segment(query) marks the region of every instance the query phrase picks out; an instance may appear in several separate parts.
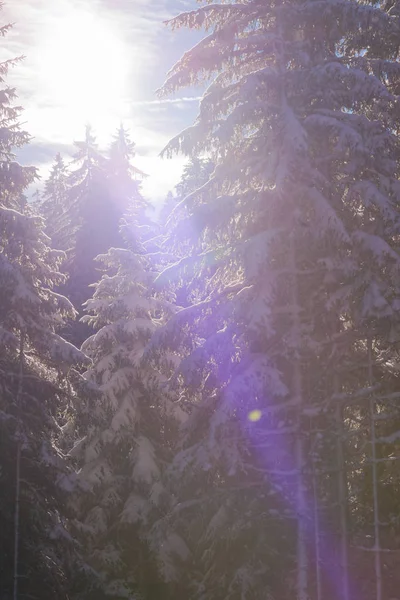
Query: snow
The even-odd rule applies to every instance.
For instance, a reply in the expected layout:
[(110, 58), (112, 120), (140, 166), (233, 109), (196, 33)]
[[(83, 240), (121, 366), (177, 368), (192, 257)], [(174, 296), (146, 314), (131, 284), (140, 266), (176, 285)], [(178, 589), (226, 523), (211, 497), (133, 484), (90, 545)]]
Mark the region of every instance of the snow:
[(160, 544), (158, 552), (158, 557), (161, 564), (161, 568), (167, 582), (176, 579), (177, 573), (175, 567), (174, 568), (175, 557), (179, 557), (183, 561), (187, 560), (190, 556), (190, 551), (182, 538), (174, 532), (169, 532)]
[[(114, 404), (118, 407), (113, 415), (110, 427), (114, 431), (118, 431), (125, 426), (132, 427), (136, 420), (138, 420), (139, 415), (137, 405), (138, 399), (138, 395), (134, 390), (130, 390), (129, 379), (127, 380), (128, 386), (122, 386), (120, 381), (119, 383), (120, 389), (124, 391), (123, 399), (118, 403), (116, 399)], [(108, 384), (107, 387), (108, 392), (110, 395), (110, 388)], [(114, 393), (113, 393), (111, 398), (115, 398)], [(124, 390), (128, 388), (128, 392)]]
[(205, 534), (206, 538), (210, 539), (219, 534), (223, 529), (227, 527), (228, 519), (228, 515), (226, 510), (224, 506), (221, 506), (217, 512), (213, 516), (206, 529)]
[(400, 265), (400, 256), (388, 243), (384, 238), (364, 231), (357, 230), (353, 234), (353, 239), (360, 244), (372, 254), (372, 258), (377, 261), (378, 265), (383, 266), (386, 262), (387, 259), (392, 259), (398, 268)]
[(129, 497), (125, 504), (122, 512), (120, 518), (122, 523), (128, 523), (132, 524), (141, 523), (146, 523), (148, 519), (150, 508), (148, 500), (139, 494), (133, 493)]
[(105, 511), (102, 507), (96, 506), (90, 510), (86, 517), (85, 521), (85, 525), (91, 529), (94, 534), (105, 534), (107, 531), (107, 519)]
[(138, 483), (143, 482), (149, 484), (151, 484), (153, 480), (158, 478), (160, 474), (158, 466), (155, 459), (155, 450), (150, 440), (143, 436), (140, 436), (136, 441), (136, 447), (133, 453), (132, 459), (133, 465), (132, 476), (134, 481)]
[[(339, 0), (319, 1), (281, 7), (284, 25), (280, 25), (276, 6), (264, 2), (208, 3), (173, 20), (173, 26), (208, 27), (208, 34), (176, 64), (168, 76), (163, 93), (210, 78), (196, 122), (171, 141), (166, 153), (179, 149), (194, 156), (211, 155), (216, 167), (206, 183), (184, 195), (168, 221), (167, 234), (149, 242), (155, 249), (150, 256), (137, 238), (130, 249), (113, 248), (96, 258), (107, 271), (93, 287), (83, 320), (97, 329), (79, 351), (55, 332), (75, 311), (67, 299), (51, 290), (65, 279), (58, 271), (62, 254), (49, 251), (38, 220), (0, 206), (0, 269), (3, 288), (0, 340), (6, 348), (0, 359), (16, 363), (21, 330), (26, 336), (26, 365), (40, 383), (52, 384), (55, 394), (44, 397), (36, 416), (58, 414), (71, 422), (48, 435), (76, 441), (67, 458), (40, 438), (35, 446), (24, 430), (24, 453), (34, 448), (44, 473), (57, 469), (56, 487), (74, 500), (85, 552), (90, 547), (90, 560), (99, 564), (109, 597), (133, 598), (130, 572), (120, 557), (128, 555), (127, 563), (148, 542), (165, 580), (193, 586), (185, 594), (195, 600), (220, 598), (248, 600), (269, 595), (269, 564), (280, 566), (275, 578), (283, 581), (295, 561), (298, 583), (274, 595), (306, 599), (313, 575), (307, 559), (320, 550), (317, 530), (310, 535), (307, 527), (324, 527), (322, 509), (340, 504), (339, 517), (332, 511), (333, 525), (341, 540), (342, 569), (348, 568), (343, 543), (348, 544), (347, 519), (365, 522), (373, 505), (376, 578), (380, 582), (380, 511), (386, 511), (386, 487), (378, 483), (376, 465), (394, 461), (399, 435), (375, 408), (396, 414), (396, 398), (388, 399), (398, 385), (396, 349), (400, 303), (398, 142), (393, 86), (400, 71), (391, 62), (378, 64), (393, 44), (395, 20), (380, 8)], [(72, 371), (86, 365), (86, 389), (72, 386)], [(347, 467), (351, 503), (333, 474)], [(312, 500), (308, 476), (313, 460), (318, 459), (315, 496)], [(85, 188), (83, 165), (75, 174), (75, 201)], [(283, 534), (298, 542), (276, 557)], [(144, 228), (128, 220), (122, 228), (135, 236)], [(182, 286), (185, 306), (180, 308), (171, 301)], [(95, 407), (85, 400), (88, 387), (97, 392)], [(366, 337), (372, 338), (369, 365), (365, 365)], [(393, 33), (379, 44), (383, 22)], [(374, 375), (379, 382), (379, 396), (370, 397)], [(358, 406), (365, 399), (371, 403), (369, 418)], [(71, 457), (79, 470), (77, 476), (65, 466)], [(308, 37), (307, 21), (316, 23), (312, 41)], [(365, 480), (366, 465), (372, 466), (372, 481)], [(134, 532), (125, 547), (124, 529)], [(53, 528), (52, 536), (62, 539), (62, 529)], [(365, 44), (365, 57), (358, 57), (360, 44)], [(229, 542), (233, 548), (226, 561), (224, 554)], [(65, 214), (59, 214), (61, 229), (66, 225)], [(384, 456), (375, 458), (377, 443)], [(1, 422), (14, 425), (8, 414)], [(363, 482), (363, 502), (357, 500)], [(247, 418), (255, 410), (259, 419)]]

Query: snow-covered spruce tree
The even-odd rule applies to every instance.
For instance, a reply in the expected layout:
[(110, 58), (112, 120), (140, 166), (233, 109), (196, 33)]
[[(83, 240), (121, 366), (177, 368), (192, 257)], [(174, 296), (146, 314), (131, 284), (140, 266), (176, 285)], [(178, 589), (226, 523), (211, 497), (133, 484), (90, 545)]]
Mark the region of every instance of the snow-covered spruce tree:
[(185, 166), (179, 183), (177, 184), (176, 189), (177, 196), (182, 200), (190, 193), (204, 185), (209, 179), (214, 169), (213, 162), (209, 159), (200, 158), (196, 157), (192, 157)]
[[(339, 370), (331, 357), (348, 356), (352, 367), (365, 351), (369, 337), (384, 348), (397, 336), (399, 261), (397, 250), (399, 185), (398, 99), (396, 93), (400, 71), (398, 61), (399, 17), (394, 8), (344, 0), (274, 4), (256, 0), (202, 6), (171, 21), (172, 27), (206, 28), (207, 36), (183, 57), (171, 71), (162, 92), (166, 94), (209, 78), (210, 84), (202, 100), (197, 121), (170, 143), (167, 152), (209, 153), (216, 166), (208, 183), (184, 199), (180, 221), (175, 230), (176, 242), (192, 253), (166, 272), (164, 280), (186, 276), (197, 282), (199, 302), (176, 315), (163, 330), (165, 343), (186, 338), (187, 357), (178, 371), (192, 397), (195, 388), (200, 396), (189, 423), (190, 433), (175, 461), (186, 509), (208, 488), (200, 483), (199, 470), (215, 485), (233, 486), (229, 497), (234, 515), (224, 528), (237, 532), (250, 531), (250, 550), (229, 552), (230, 564), (217, 567), (217, 546), (222, 534), (207, 537), (216, 517), (210, 494), (205, 493), (200, 518), (176, 508), (169, 522), (179, 519), (196, 549), (201, 583), (191, 598), (265, 598), (267, 589), (276, 595), (296, 593), (297, 600), (306, 600), (313, 592), (313, 576), (309, 565), (310, 525), (315, 521), (309, 508), (312, 504), (310, 450), (321, 410), (333, 416), (327, 426), (340, 437), (334, 401), (368, 388), (367, 373), (354, 380), (349, 368), (335, 388), (334, 377)], [(277, 527), (280, 519), (297, 539), (297, 553), (282, 555), (278, 569), (272, 559), (277, 545), (262, 527)], [(236, 485), (245, 488), (251, 475), (253, 511), (241, 512), (233, 490)], [(278, 514), (260, 495), (278, 483), (281, 496)], [(324, 563), (336, 556), (335, 539), (327, 531)], [(325, 369), (333, 371), (320, 392), (310, 384)], [(295, 593), (287, 573), (296, 568)], [(261, 505), (268, 511), (269, 519), (261, 520)], [(261, 418), (254, 428), (246, 416)], [(296, 533), (289, 523), (293, 516), (297, 524)], [(240, 557), (242, 565), (231, 564)]]
[[(14, 103), (17, 97), (15, 89), (7, 86), (6, 80), (9, 69), (15, 67), (22, 58), (0, 62), (0, 178), (0, 197), (2, 205), (12, 208), (21, 208), (25, 202), (22, 196), (24, 190), (36, 178), (36, 169), (32, 167), (22, 168), (15, 160), (14, 151), (29, 142), (30, 138), (29, 134), (20, 127), (18, 121), (22, 108)], [(0, 37), (4, 37), (12, 26), (8, 24), (0, 27)]]
[(185, 166), (179, 183), (175, 187), (175, 194), (169, 190), (160, 214), (160, 222), (163, 227), (168, 227), (168, 221), (171, 216), (174, 221), (172, 215), (173, 211), (176, 207), (186, 196), (200, 187), (208, 181), (213, 170), (214, 166), (211, 160), (194, 157), (189, 160)]
[[(141, 192), (141, 183), (148, 176), (144, 172), (135, 167), (132, 162), (135, 156), (135, 145), (130, 138), (129, 132), (121, 125), (115, 135), (109, 151), (108, 176), (108, 186), (113, 203), (117, 206), (121, 216), (126, 215), (125, 236), (124, 244), (129, 241), (134, 244), (136, 237), (135, 233), (137, 229), (143, 242), (148, 240), (156, 235), (157, 229), (155, 224), (149, 217), (147, 213), (151, 208), (150, 204), (143, 196)], [(135, 232), (129, 236), (127, 222), (133, 223)]]
[(42, 598), (66, 597), (73, 578), (73, 569), (78, 567), (76, 548), (68, 533), (66, 500), (70, 468), (57, 445), (64, 419), (63, 415), (71, 412), (76, 401), (76, 390), (80, 389), (83, 398), (83, 386), (75, 369), (85, 364), (84, 355), (55, 332), (65, 318), (74, 316), (74, 309), (67, 299), (54, 292), (53, 288), (64, 280), (59, 270), (62, 254), (47, 248), (48, 239), (43, 232), (43, 224), (40, 219), (0, 205), (0, 278), (1, 282), (0, 303), (0, 334), (1, 340), (0, 363), (0, 414), (2, 469), (0, 512), (2, 531), (1, 574), (0, 592), (6, 597), (18, 585), (18, 598), (26, 598), (38, 595)]
[[(85, 129), (85, 140), (74, 142), (76, 152), (69, 167), (69, 174), (66, 181), (67, 195), (64, 212), (58, 216), (58, 222), (54, 224), (57, 233), (54, 237), (53, 242), (54, 246), (64, 251), (69, 251), (75, 247), (78, 233), (84, 223), (85, 209), (90, 200), (94, 201), (102, 180), (106, 159), (98, 150), (96, 139), (89, 124)], [(58, 202), (55, 196), (52, 201)], [(49, 181), (51, 188), (54, 188)]]
[(159, 221), (164, 228), (171, 213), (177, 204), (179, 200), (174, 194), (173, 191), (169, 190), (162, 206), (160, 213)]
[[(73, 369), (84, 364), (84, 355), (57, 335), (55, 331), (65, 318), (74, 316), (74, 309), (68, 300), (52, 290), (64, 280), (59, 270), (62, 253), (48, 249), (49, 238), (43, 233), (43, 220), (32, 215), (23, 195), (26, 186), (34, 180), (35, 168), (21, 166), (14, 160), (13, 149), (26, 143), (30, 137), (18, 125), (20, 109), (13, 106), (15, 91), (6, 87), (0, 91), (0, 305), (0, 451), (1, 457), (0, 512), (1, 539), (0, 544), (0, 597), (26, 599), (34, 597), (67, 599), (74, 568), (79, 566), (73, 543), (67, 531), (65, 501), (68, 466), (57, 446), (63, 412), (70, 410), (80, 377)], [(13, 61), (0, 64), (2, 84)], [(4, 35), (8, 27), (0, 29)]]
[[(398, 580), (393, 568), (397, 558), (399, 531), (397, 499), (399, 486), (398, 468), (399, 452), (399, 424), (398, 393), (399, 379), (395, 346), (391, 345), (375, 330), (374, 339), (358, 347), (358, 361), (347, 361), (345, 372), (351, 371), (351, 380), (345, 381), (346, 405), (344, 411), (345, 423), (343, 429), (345, 442), (349, 499), (349, 525), (352, 541), (349, 553), (352, 574), (358, 578), (357, 585), (353, 586), (362, 597), (376, 599), (395, 596)], [(355, 382), (358, 388), (353, 394), (349, 393)], [(363, 390), (360, 384), (363, 380), (366, 384)]]
[[(98, 279), (94, 259), (99, 253), (104, 252), (111, 246), (120, 244), (118, 225), (121, 215), (111, 200), (107, 184), (106, 159), (99, 153), (95, 139), (90, 126), (86, 126), (85, 140), (76, 142), (77, 151), (70, 169), (68, 180), (67, 201), (65, 211), (62, 213), (57, 231), (52, 240), (54, 246), (68, 252), (64, 270), (69, 277), (61, 292), (69, 298), (80, 315), (82, 315), (82, 305), (90, 295), (89, 286)], [(76, 321), (70, 323), (64, 333), (67, 339), (79, 346), (90, 333), (86, 326)]]
[(58, 242), (59, 229), (62, 227), (63, 218), (63, 214), (68, 205), (68, 172), (67, 167), (60, 153), (57, 153), (51, 171), (47, 180), (43, 191), (38, 202), (38, 210), (45, 220), (46, 226), (46, 232), (52, 241), (53, 248), (54, 247), (53, 238)]
[[(70, 167), (66, 183), (66, 200), (63, 212), (57, 214), (54, 224), (53, 246), (65, 250), (68, 256), (65, 269), (69, 279), (62, 291), (72, 302), (82, 317), (82, 305), (90, 295), (90, 285), (98, 281), (99, 275), (94, 259), (99, 254), (105, 253), (111, 247), (124, 247), (124, 242), (119, 232), (121, 218), (130, 206), (143, 207), (145, 203), (140, 193), (139, 179), (146, 175), (133, 166), (131, 160), (134, 156), (134, 145), (130, 140), (128, 134), (121, 125), (110, 148), (108, 159), (99, 152), (91, 127), (87, 125), (85, 141), (75, 142), (78, 150)], [(76, 344), (80, 345), (92, 331), (81, 322), (73, 322), (69, 326), (64, 334)], [(50, 194), (46, 204), (57, 204), (56, 194)]]
[[(175, 223), (175, 215), (172, 213), (179, 203), (188, 195), (207, 183), (215, 166), (210, 159), (203, 159), (196, 157), (192, 157), (185, 166), (179, 182), (175, 187), (175, 195), (169, 191), (160, 215), (162, 225), (167, 228)], [(171, 222), (168, 223), (171, 218)]]
[[(172, 263), (190, 253), (190, 244), (185, 244), (184, 237), (179, 235), (179, 227), (185, 228), (186, 225), (192, 226), (185, 219), (182, 203), (186, 196), (193, 192), (207, 183), (214, 168), (213, 162), (209, 159), (203, 159), (196, 157), (192, 157), (185, 166), (180, 180), (175, 188), (176, 193), (175, 197), (171, 192), (168, 195), (160, 215), (161, 227), (161, 234), (160, 239), (164, 239), (164, 251), (168, 251), (170, 258), (169, 262)], [(193, 294), (198, 293), (189, 284), (190, 277), (185, 276), (176, 278), (172, 287), (176, 298), (177, 305), (184, 307), (188, 306), (193, 300)]]
[(103, 584), (103, 595), (114, 598), (142, 597), (147, 599), (165, 597), (147, 542), (147, 533), (154, 515), (159, 513), (167, 500), (160, 479), (161, 470), (170, 453), (176, 434), (176, 422), (181, 413), (162, 388), (165, 377), (150, 360), (143, 360), (143, 353), (150, 338), (171, 310), (166, 301), (152, 295), (151, 290), (155, 274), (152, 269), (139, 238), (140, 227), (133, 217), (124, 222), (122, 230), (130, 249), (111, 248), (107, 254), (98, 257), (106, 272), (95, 288), (94, 296), (86, 304), (87, 315), (84, 320), (99, 331), (83, 343), (83, 349), (93, 361), (93, 365), (84, 376), (97, 385), (102, 393), (102, 399), (96, 412), (97, 427), (89, 428), (86, 435), (71, 452), (80, 463), (80, 480), (89, 487), (87, 493), (78, 496), (76, 530), (90, 565), (98, 574)]
[(121, 125), (118, 129), (111, 144), (109, 153), (110, 163), (110, 186), (120, 204), (120, 209), (123, 215), (133, 205), (137, 211), (141, 211), (149, 206), (140, 194), (140, 181), (144, 179), (147, 175), (132, 164), (132, 160), (135, 156), (135, 143), (131, 141), (129, 132)]

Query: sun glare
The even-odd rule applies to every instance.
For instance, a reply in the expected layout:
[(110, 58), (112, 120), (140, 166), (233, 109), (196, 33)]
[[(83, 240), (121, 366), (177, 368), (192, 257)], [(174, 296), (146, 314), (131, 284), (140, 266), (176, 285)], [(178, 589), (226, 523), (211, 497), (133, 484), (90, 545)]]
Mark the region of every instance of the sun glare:
[(110, 116), (110, 113), (116, 114), (122, 105), (126, 91), (126, 84), (129, 77), (129, 53), (125, 51), (124, 43), (116, 27), (99, 16), (85, 11), (73, 10), (64, 17), (54, 21), (42, 40), (39, 57), (42, 82), (49, 102), (57, 104), (65, 109), (67, 118), (81, 121), (100, 122)]

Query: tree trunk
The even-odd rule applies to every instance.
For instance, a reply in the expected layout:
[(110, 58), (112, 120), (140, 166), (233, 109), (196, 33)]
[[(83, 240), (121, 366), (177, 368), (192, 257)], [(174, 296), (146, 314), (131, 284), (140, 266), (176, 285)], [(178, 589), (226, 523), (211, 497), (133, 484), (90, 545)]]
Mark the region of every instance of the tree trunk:
[[(308, 600), (308, 568), (307, 545), (307, 503), (304, 476), (304, 465), (305, 461), (304, 442), (302, 435), (302, 417), (303, 397), (301, 364), (298, 356), (295, 357), (293, 368), (293, 395), (296, 399), (297, 403), (297, 437), (295, 446), (296, 456), (296, 468), (298, 473), (296, 507), (298, 517), (297, 532), (297, 600)], [(299, 353), (301, 344), (298, 284), (298, 276), (296, 273), (296, 252), (294, 240), (294, 233), (295, 227), (291, 235), (290, 258), (290, 268), (293, 275), (291, 301), (293, 308), (293, 312), (292, 317), (293, 321), (294, 341), (295, 352)]]
[[(376, 600), (382, 600), (382, 574), (381, 555), (380, 538), (379, 515), (378, 482), (378, 478), (376, 456), (376, 443), (375, 420), (375, 399), (372, 392), (369, 398), (369, 410), (371, 437), (371, 460), (372, 474), (373, 496), (374, 530), (374, 552), (375, 566), (376, 588)], [(372, 341), (370, 337), (368, 340), (368, 375), (370, 388), (373, 386), (372, 353)]]
[(314, 530), (316, 571), (316, 582), (317, 600), (322, 600), (322, 593), (321, 570), (320, 543), (320, 532), (319, 521), (318, 500), (317, 477), (315, 471), (315, 466), (313, 469), (313, 484), (314, 506)]
[[(347, 490), (344, 455), (343, 448), (343, 423), (342, 406), (338, 401), (335, 409), (336, 431), (336, 447), (337, 469), (337, 487), (339, 511), (340, 545), (340, 566), (341, 580), (342, 600), (349, 600), (349, 586), (348, 547), (348, 532), (347, 509)], [(339, 384), (336, 374), (334, 377), (334, 394), (339, 394)]]
[(19, 367), (19, 374), (16, 400), (17, 426), (16, 432), (17, 440), (16, 465), (15, 501), (14, 526), (14, 557), (13, 580), (13, 600), (18, 600), (18, 581), (19, 543), (19, 527), (20, 505), (20, 477), (21, 455), (21, 425), (20, 421), (21, 417), (21, 400), (23, 388), (24, 354), (24, 335), (21, 331), (20, 336)]

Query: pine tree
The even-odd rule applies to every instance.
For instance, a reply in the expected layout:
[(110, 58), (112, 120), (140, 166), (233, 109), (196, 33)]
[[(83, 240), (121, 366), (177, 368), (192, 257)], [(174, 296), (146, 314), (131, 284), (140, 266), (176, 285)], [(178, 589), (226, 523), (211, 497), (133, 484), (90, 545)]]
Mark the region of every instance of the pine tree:
[[(14, 160), (13, 149), (26, 143), (30, 139), (18, 123), (20, 108), (13, 106), (15, 91), (6, 87), (0, 93), (1, 134), (0, 139), (1, 166), (0, 175), (1, 200), (0, 205), (0, 430), (1, 477), (0, 510), (1, 537), (0, 564), (0, 597), (5, 598), (67, 598), (73, 570), (82, 567), (66, 524), (67, 510), (65, 500), (71, 480), (69, 466), (57, 445), (63, 415), (72, 410), (81, 379), (74, 369), (87, 361), (82, 353), (59, 336), (56, 330), (65, 318), (74, 316), (74, 309), (67, 299), (53, 291), (64, 279), (58, 268), (64, 255), (47, 247), (48, 238), (44, 235), (42, 219), (32, 213), (22, 192), (35, 179), (36, 170), (31, 167), (23, 167)], [(2, 85), (13, 61), (0, 64)], [(3, 35), (8, 31), (7, 26), (0, 29)]]
[(169, 217), (171, 213), (178, 203), (180, 199), (176, 197), (171, 190), (168, 192), (161, 209), (159, 218), (161, 225), (165, 227), (167, 223)]
[[(66, 598), (72, 572), (77, 560), (75, 549), (66, 527), (67, 508), (65, 504), (69, 467), (57, 445), (63, 414), (71, 411), (76, 400), (76, 387), (80, 379), (74, 369), (85, 363), (84, 355), (55, 332), (65, 318), (74, 316), (74, 309), (67, 299), (54, 292), (52, 288), (64, 280), (59, 268), (62, 255), (46, 246), (47, 239), (42, 230), (42, 223), (38, 218), (7, 208), (3, 204), (0, 208), (1, 250), (1, 287), (0, 302), (2, 351), (0, 355), (1, 371), (1, 442), (3, 459), (1, 507), (2, 535), (2, 591), (5, 595), (18, 585), (18, 599), (39, 593), (41, 598)], [(14, 582), (12, 585), (12, 557), (14, 551)]]
[[(119, 242), (118, 229), (118, 216), (111, 204), (107, 187), (106, 160), (98, 151), (96, 141), (90, 126), (86, 126), (85, 141), (74, 142), (77, 148), (68, 180), (68, 193), (66, 210), (62, 215), (57, 234), (52, 240), (55, 247), (66, 250), (68, 258), (65, 267), (68, 279), (62, 291), (70, 300), (82, 316), (82, 305), (90, 295), (90, 287), (98, 278), (93, 259), (102, 251)], [(71, 322), (65, 332), (66, 337), (79, 346), (90, 332), (80, 322)]]
[(46, 232), (52, 241), (53, 247), (57, 247), (59, 230), (62, 226), (63, 219), (63, 215), (67, 208), (68, 196), (68, 171), (64, 161), (60, 153), (57, 153), (49, 177), (45, 183), (45, 187), (40, 199), (38, 208), (40, 213), (45, 220), (46, 226)]
[[(315, 538), (331, 540), (319, 546), (322, 564), (331, 568), (323, 574), (335, 597), (346, 597), (345, 566), (339, 571), (338, 553), (329, 524), (322, 516), (318, 494), (313, 510), (313, 452), (315, 432), (341, 444), (335, 402), (340, 398), (345, 407), (371, 387), (367, 369), (356, 366), (373, 362), (372, 372), (380, 371), (384, 389), (388, 368), (382, 370), (381, 359), (398, 337), (398, 249), (399, 155), (397, 98), (399, 17), (394, 8), (350, 2), (307, 2), (278, 5), (252, 0), (246, 3), (209, 4), (174, 18), (172, 27), (205, 28), (209, 34), (176, 64), (161, 92), (170, 93), (208, 78), (211, 82), (203, 98), (197, 123), (172, 140), (166, 152), (210, 153), (216, 168), (208, 182), (183, 201), (173, 234), (186, 256), (162, 275), (163, 281), (185, 278), (197, 289), (197, 302), (177, 314), (163, 330), (166, 346), (180, 338), (187, 355), (177, 372), (187, 395), (197, 399), (190, 419), (192, 435), (186, 436), (173, 468), (180, 473), (181, 494), (188, 509), (197, 497), (201, 471), (228, 489), (233, 514), (223, 527), (232, 531), (251, 531), (246, 557), (233, 550), (232, 562), (240, 556), (241, 564), (216, 567), (222, 533), (208, 539), (205, 533), (217, 519), (211, 493), (202, 503), (202, 514), (177, 518), (178, 506), (168, 522), (175, 522), (195, 545), (203, 532), (205, 542), (198, 560), (201, 582), (191, 598), (265, 598), (268, 589), (277, 597), (296, 594), (297, 600), (307, 600), (314, 592), (315, 582), (310, 559)], [(251, 476), (253, 506), (275, 486), (281, 503), (262, 503), (272, 517), (262, 523), (297, 550), (285, 552), (285, 563), (274, 563), (275, 538), (266, 531), (261, 542), (259, 513), (244, 513), (235, 493), (235, 475), (239, 473), (241, 489)], [(316, 449), (320, 464), (319, 484), (327, 491), (331, 482), (329, 443)], [(338, 526), (346, 546), (343, 513), (332, 516), (335, 531)], [(381, 598), (380, 560), (376, 560), (377, 599)], [(379, 500), (375, 500), (375, 522), (379, 522)], [(367, 349), (372, 335), (373, 349), (366, 361)], [(319, 383), (318, 378), (327, 370), (331, 375)], [(376, 498), (377, 476), (373, 477), (372, 488)], [(296, 570), (295, 586), (287, 573)], [(344, 471), (336, 460), (335, 472)], [(337, 480), (331, 494), (339, 493)]]
[[(121, 219), (123, 215), (129, 215), (127, 222), (133, 224), (133, 228), (139, 231), (140, 239), (144, 241), (150, 239), (155, 233), (154, 223), (147, 217), (147, 212), (150, 208), (150, 204), (141, 194), (141, 182), (148, 176), (132, 164), (135, 157), (135, 144), (131, 142), (129, 132), (121, 125), (117, 131), (109, 150), (108, 182), (112, 203), (117, 206)], [(135, 233), (130, 236), (126, 225), (125, 228), (125, 235), (134, 245), (136, 237)]]
[[(193, 157), (186, 164), (180, 180), (175, 189), (176, 193), (175, 197), (170, 191), (160, 215), (161, 225), (161, 234), (160, 238), (164, 240), (163, 247), (166, 256), (169, 256), (169, 264), (171, 264), (180, 258), (184, 258), (190, 250), (189, 246), (185, 242), (183, 238), (179, 233), (180, 229), (184, 232), (186, 226), (192, 227), (192, 223), (187, 218), (188, 214), (184, 205), (186, 197), (190, 195), (209, 181), (214, 168), (213, 162), (209, 159), (204, 159)], [(180, 306), (184, 307), (190, 304), (197, 291), (190, 286), (190, 276), (178, 277), (173, 287), (176, 298), (176, 303)]]
[(212, 161), (213, 160), (196, 157), (192, 157), (185, 166), (183, 172), (180, 182), (177, 184), (176, 189), (177, 196), (182, 200), (189, 194), (198, 189), (203, 185), (208, 182), (214, 169), (214, 165)]
[[(115, 178), (115, 184), (121, 189), (115, 194), (122, 199), (128, 199), (135, 200), (135, 204), (138, 208), (147, 207), (147, 203), (139, 196), (140, 181), (144, 179), (147, 175), (132, 164), (132, 160), (135, 156), (135, 143), (131, 141), (129, 133), (122, 124), (117, 130), (110, 148), (110, 170)], [(122, 203), (121, 210), (124, 215), (130, 205)]]
[(124, 221), (123, 231), (130, 249), (111, 248), (108, 253), (97, 258), (106, 272), (95, 288), (94, 296), (85, 303), (88, 314), (83, 319), (98, 331), (83, 343), (83, 349), (93, 361), (92, 367), (86, 372), (85, 377), (99, 387), (103, 397), (96, 412), (97, 426), (90, 428), (71, 453), (80, 461), (80, 478), (88, 487), (88, 493), (77, 498), (77, 531), (89, 563), (98, 574), (105, 594), (117, 599), (141, 593), (148, 599), (161, 597), (160, 583), (147, 540), (147, 531), (155, 513), (159, 512), (166, 500), (160, 478), (162, 467), (169, 453), (176, 427), (177, 409), (162, 389), (165, 376), (156, 367), (155, 360), (143, 356), (147, 343), (171, 307), (166, 301), (151, 294), (154, 273), (138, 236), (141, 228), (132, 216)]
[[(111, 247), (120, 247), (125, 244), (119, 233), (120, 220), (129, 207), (135, 206), (143, 215), (146, 204), (140, 193), (139, 179), (145, 176), (142, 172), (133, 166), (131, 161), (134, 156), (134, 145), (130, 140), (128, 134), (121, 125), (110, 148), (110, 155), (108, 159), (100, 153), (90, 126), (86, 126), (85, 140), (76, 142), (77, 151), (71, 164), (67, 168), (59, 155), (46, 184), (40, 213), (46, 218), (47, 230), (51, 238), (53, 247), (64, 250), (68, 257), (64, 269), (69, 278), (60, 291), (68, 297), (77, 309), (79, 316), (83, 315), (82, 305), (90, 296), (90, 285), (94, 284), (100, 276), (94, 259), (99, 254), (105, 253)], [(81, 322), (70, 322), (64, 333), (70, 340), (79, 346), (92, 332)], [(148, 228), (148, 222), (142, 226)]]

